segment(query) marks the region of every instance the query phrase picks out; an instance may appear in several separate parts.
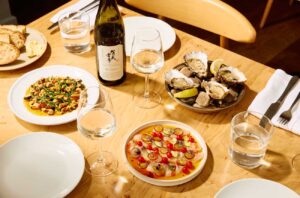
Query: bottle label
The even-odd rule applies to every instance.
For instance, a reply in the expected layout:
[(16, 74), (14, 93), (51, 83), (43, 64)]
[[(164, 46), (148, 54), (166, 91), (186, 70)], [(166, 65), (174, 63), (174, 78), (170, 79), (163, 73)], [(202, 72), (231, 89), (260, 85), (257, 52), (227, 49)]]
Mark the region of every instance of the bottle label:
[(99, 75), (105, 80), (109, 81), (120, 80), (123, 75), (123, 50), (123, 46), (124, 45), (120, 44), (119, 45), (111, 46), (102, 46), (104, 45), (97, 46), (97, 52), (99, 67)]

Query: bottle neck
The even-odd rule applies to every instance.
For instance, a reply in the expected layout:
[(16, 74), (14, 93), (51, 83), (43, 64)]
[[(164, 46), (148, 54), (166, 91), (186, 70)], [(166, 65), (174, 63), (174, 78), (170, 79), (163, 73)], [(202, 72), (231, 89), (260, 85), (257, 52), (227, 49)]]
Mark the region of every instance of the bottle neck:
[(117, 8), (117, 4), (116, 0), (99, 0), (101, 1), (100, 4), (103, 2), (103, 4), (102, 5), (106, 7), (108, 7), (112, 6), (116, 8)]

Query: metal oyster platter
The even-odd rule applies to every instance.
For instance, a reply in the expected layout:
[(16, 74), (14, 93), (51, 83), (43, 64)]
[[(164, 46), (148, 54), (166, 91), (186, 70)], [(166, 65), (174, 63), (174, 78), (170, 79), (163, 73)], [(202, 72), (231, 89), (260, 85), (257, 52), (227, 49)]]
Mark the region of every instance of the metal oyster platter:
[(165, 74), (165, 86), (167, 91), (171, 98), (181, 105), (191, 110), (202, 113), (208, 113), (220, 111), (231, 107), (240, 102), (245, 93), (245, 84), (246, 78), (244, 74), (236, 68), (222, 63), (217, 64), (218, 61), (208, 61), (207, 55), (202, 52), (192, 52), (184, 56), (185, 62), (176, 66)]

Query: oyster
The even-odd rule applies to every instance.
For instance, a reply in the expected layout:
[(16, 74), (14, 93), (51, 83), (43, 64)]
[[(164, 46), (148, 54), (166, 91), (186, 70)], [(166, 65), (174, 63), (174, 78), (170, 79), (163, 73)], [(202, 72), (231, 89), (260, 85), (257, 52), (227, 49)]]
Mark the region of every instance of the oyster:
[(208, 73), (207, 71), (208, 69), (208, 59), (207, 54), (206, 54), (202, 52), (192, 52), (190, 53), (185, 55), (184, 58), (185, 61), (188, 66), (199, 78), (206, 77)]
[(219, 81), (229, 84), (241, 84), (245, 82), (247, 80), (244, 74), (238, 69), (234, 67), (230, 66), (222, 65), (222, 66), (218, 71), (216, 77)]
[(199, 105), (201, 107), (205, 107), (209, 105), (210, 103), (210, 98), (208, 94), (209, 93), (204, 92), (200, 92), (197, 98), (196, 97), (196, 101), (195, 101), (197, 105)]
[(176, 89), (185, 90), (183, 89), (188, 89), (194, 87), (194, 83), (193, 80), (187, 77), (183, 74), (177, 70), (173, 69), (166, 73), (165, 78), (167, 83), (172, 87)]
[(192, 75), (192, 71), (187, 67), (184, 67), (179, 70), (179, 71), (185, 75), (185, 76), (190, 77)]
[(223, 84), (220, 83), (216, 81), (204, 81), (206, 80), (202, 81), (201, 85), (209, 95), (211, 98), (216, 99), (220, 99), (218, 100), (225, 98), (226, 96), (229, 92), (228, 88)]

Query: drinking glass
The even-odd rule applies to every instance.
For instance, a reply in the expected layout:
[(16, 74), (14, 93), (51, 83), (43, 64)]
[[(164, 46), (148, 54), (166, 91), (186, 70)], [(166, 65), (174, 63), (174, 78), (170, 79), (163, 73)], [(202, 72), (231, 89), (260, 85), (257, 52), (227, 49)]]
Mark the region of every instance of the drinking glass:
[(87, 164), (86, 167), (86, 171), (92, 175), (97, 176), (106, 176), (110, 174), (116, 170), (118, 166), (118, 162), (113, 155), (113, 154), (107, 151), (102, 151), (101, 139), (110, 136), (115, 132), (116, 126), (116, 122), (110, 97), (106, 91), (102, 87), (98, 86), (88, 87), (81, 92), (79, 102), (77, 120), (77, 127), (80, 132), (86, 137), (93, 140), (99, 140), (100, 144), (100, 148), (99, 152), (95, 152), (86, 157)]
[[(231, 133), (230, 140), (229, 155), (232, 161), (237, 164), (243, 167), (251, 169), (260, 166), (263, 159), (265, 155), (268, 143), (272, 135), (273, 131), (273, 127), (270, 120), (266, 117), (255, 112), (245, 111), (246, 112), (241, 112), (234, 116), (231, 122)], [(258, 117), (266, 119), (265, 126), (260, 126), (260, 120)]]
[(90, 21), (89, 16), (86, 12), (80, 11), (72, 11), (64, 13), (60, 16), (58, 21), (62, 40), (64, 46), (66, 50), (72, 53), (82, 53), (87, 51), (90, 50)]
[(292, 160), (292, 165), (294, 169), (300, 173), (300, 154), (298, 154), (294, 156)]
[(162, 43), (159, 31), (153, 28), (144, 28), (136, 31), (133, 40), (131, 51), (131, 56), (130, 61), (134, 68), (139, 72), (145, 74), (145, 87), (143, 93), (139, 93), (134, 96), (134, 101), (136, 105), (142, 108), (152, 108), (158, 105), (161, 101), (161, 96), (157, 93), (153, 91), (150, 91), (149, 86), (149, 75), (156, 72), (163, 66), (164, 62), (164, 56), (162, 47)]

